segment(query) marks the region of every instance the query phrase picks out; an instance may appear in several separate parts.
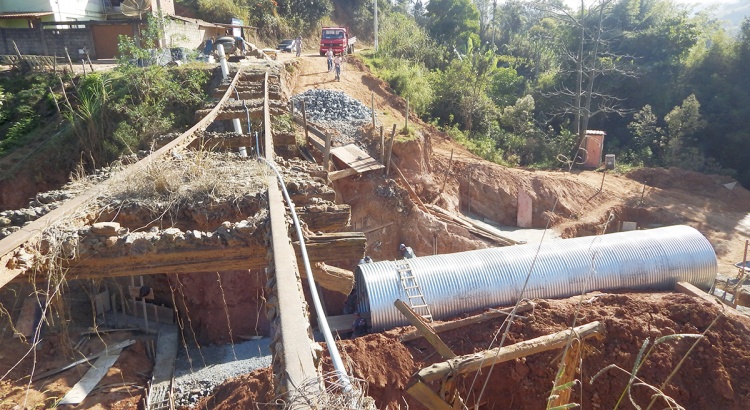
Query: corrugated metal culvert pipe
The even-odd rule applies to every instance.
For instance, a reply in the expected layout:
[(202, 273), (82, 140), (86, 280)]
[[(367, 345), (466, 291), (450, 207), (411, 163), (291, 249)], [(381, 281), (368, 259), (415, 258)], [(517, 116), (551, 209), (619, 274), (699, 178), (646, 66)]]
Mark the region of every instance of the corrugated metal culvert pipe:
[[(705, 289), (710, 288), (717, 271), (717, 259), (712, 246), (700, 232), (688, 226), (673, 226), (656, 229), (624, 232), (598, 236), (549, 241), (538, 244), (530, 244), (408, 259), (408, 263), (434, 319), (441, 320), (463, 313), (485, 308), (514, 304), (518, 299), (527, 275), (531, 271), (524, 298), (562, 298), (594, 290), (639, 289), (665, 290), (673, 288), (677, 281), (686, 281)], [(360, 311), (368, 315), (374, 332), (409, 324), (393, 304), (397, 298), (409, 303), (395, 261), (360, 264), (355, 272)]]

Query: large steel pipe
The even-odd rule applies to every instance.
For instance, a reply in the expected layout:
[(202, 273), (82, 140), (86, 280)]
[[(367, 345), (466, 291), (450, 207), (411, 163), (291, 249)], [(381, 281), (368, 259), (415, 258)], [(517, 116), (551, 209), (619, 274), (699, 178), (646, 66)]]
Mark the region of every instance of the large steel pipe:
[[(717, 259), (712, 246), (700, 232), (688, 226), (673, 226), (661, 228), (560, 240), (548, 241), (541, 244), (530, 244), (414, 258), (408, 261), (434, 318), (439, 320), (479, 309), (513, 304), (520, 298), (561, 298), (596, 290), (638, 289), (665, 290), (673, 288), (677, 281), (685, 281), (706, 289), (711, 285), (717, 271)], [(356, 271), (356, 284), (359, 295), (359, 310), (369, 315), (373, 330), (378, 331), (408, 324), (393, 304), (397, 298), (408, 303), (395, 263), (391, 260), (360, 265)], [(520, 294), (528, 277), (525, 291)]]

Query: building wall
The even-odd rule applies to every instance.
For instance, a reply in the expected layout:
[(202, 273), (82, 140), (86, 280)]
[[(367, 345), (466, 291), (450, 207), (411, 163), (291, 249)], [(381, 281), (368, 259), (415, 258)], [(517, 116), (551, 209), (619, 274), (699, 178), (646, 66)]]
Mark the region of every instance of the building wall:
[(197, 24), (180, 20), (167, 19), (164, 30), (165, 30), (166, 46), (170, 48), (177, 47), (182, 47), (197, 50), (205, 39), (209, 38), (213, 34)]
[(104, 20), (107, 18), (103, 13), (103, 6), (101, 0), (60, 0), (57, 3), (56, 0), (0, 0), (0, 13), (9, 12), (51, 12), (55, 13), (51, 20), (60, 21), (91, 20)]
[(65, 47), (67, 47), (72, 59), (78, 59), (78, 50), (87, 47), (92, 59), (96, 58), (93, 40), (90, 29), (67, 29), (63, 30), (38, 28), (34, 29), (0, 28), (0, 54), (15, 55), (15, 51), (13, 47), (14, 40), (22, 55), (50, 55), (65, 56)]
[(153, 8), (155, 11), (156, 9), (157, 2), (160, 2), (161, 9), (163, 15), (167, 16), (171, 15), (175, 15), (175, 11), (174, 0), (152, 0)]
[[(25, 12), (46, 12), (55, 11), (52, 7), (54, 0), (2, 0), (0, 3), (0, 13)], [(65, 2), (67, 0), (60, 0), (61, 2)]]

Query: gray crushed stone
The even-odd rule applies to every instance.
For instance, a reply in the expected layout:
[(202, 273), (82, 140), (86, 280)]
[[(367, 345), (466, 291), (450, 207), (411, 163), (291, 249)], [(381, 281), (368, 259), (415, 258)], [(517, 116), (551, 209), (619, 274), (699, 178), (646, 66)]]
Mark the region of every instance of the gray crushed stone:
[(175, 374), (174, 385), (176, 405), (181, 406), (194, 407), (201, 398), (210, 395), (214, 388), (228, 379), (271, 365), (270, 338), (257, 339), (233, 345), (220, 345), (197, 347), (191, 345), (186, 353), (183, 345), (175, 362)]
[(305, 109), (308, 120), (318, 126), (332, 133), (333, 145), (340, 146), (352, 143), (359, 145), (359, 136), (362, 126), (372, 121), (372, 113), (371, 109), (359, 101), (340, 91), (324, 89), (311, 89), (292, 97), (296, 112), (301, 112), (303, 100), (305, 104)]

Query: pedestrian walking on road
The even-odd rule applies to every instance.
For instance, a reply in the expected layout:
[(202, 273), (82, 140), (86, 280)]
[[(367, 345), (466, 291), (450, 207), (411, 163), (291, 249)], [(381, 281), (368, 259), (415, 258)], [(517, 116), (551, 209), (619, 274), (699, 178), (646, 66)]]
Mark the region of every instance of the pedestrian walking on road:
[(302, 45), (302, 40), (301, 36), (297, 36), (295, 40), (294, 45), (296, 52), (296, 57), (300, 57), (301, 53)]
[(334, 54), (332, 48), (329, 48), (326, 53), (327, 61), (328, 72), (331, 72), (333, 68), (333, 60)]
[(333, 61), (335, 70), (335, 77), (336, 81), (340, 81), (340, 77), (342, 66), (342, 65), (344, 61), (343, 57), (340, 55), (335, 57)]

